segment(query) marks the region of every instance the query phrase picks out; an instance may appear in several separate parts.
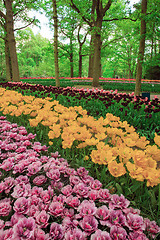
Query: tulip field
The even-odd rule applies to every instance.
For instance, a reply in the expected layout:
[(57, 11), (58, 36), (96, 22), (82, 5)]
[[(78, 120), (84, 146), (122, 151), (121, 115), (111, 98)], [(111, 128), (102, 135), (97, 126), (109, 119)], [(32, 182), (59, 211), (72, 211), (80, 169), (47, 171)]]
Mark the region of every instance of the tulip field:
[(0, 239), (23, 240), (21, 239), (42, 240), (62, 239), (99, 240), (133, 240), (137, 239), (144, 240), (160, 239), (160, 99), (156, 96), (151, 100), (125, 93), (94, 89), (79, 89), (70, 87), (62, 88), (19, 82), (21, 83), (0, 83)]

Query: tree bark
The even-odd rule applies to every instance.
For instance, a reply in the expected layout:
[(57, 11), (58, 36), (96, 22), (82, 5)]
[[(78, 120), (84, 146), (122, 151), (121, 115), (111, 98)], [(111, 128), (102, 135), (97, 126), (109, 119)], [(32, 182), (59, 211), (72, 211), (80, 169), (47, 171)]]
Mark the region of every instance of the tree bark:
[(54, 27), (54, 55), (55, 71), (55, 75), (56, 87), (60, 87), (59, 72), (58, 54), (58, 24), (57, 9), (56, 0), (52, 0), (53, 4), (53, 11)]
[(90, 47), (89, 63), (88, 73), (88, 77), (91, 78), (93, 78), (93, 67), (94, 53), (94, 47), (93, 38), (93, 34), (91, 34)]
[(11, 61), (10, 57), (9, 46), (7, 39), (5, 39), (5, 55), (6, 69), (6, 79), (7, 81), (11, 81), (12, 77)]
[(15, 82), (19, 82), (20, 80), (19, 75), (19, 71), (17, 55), (16, 50), (16, 43), (14, 33), (14, 26), (13, 15), (13, 11), (12, 6), (13, 0), (5, 0), (4, 2), (6, 9), (6, 23), (7, 37), (9, 48), (10, 56), (11, 60), (12, 74), (12, 80)]
[(146, 16), (147, 8), (147, 0), (142, 0), (141, 6), (141, 10), (142, 16), (141, 22), (140, 39), (139, 49), (137, 65), (136, 83), (135, 90), (135, 95), (136, 95), (140, 96), (141, 88), (142, 69), (143, 60), (144, 56), (145, 46), (146, 27), (145, 14)]
[(99, 87), (99, 79), (101, 75), (101, 44), (102, 46), (101, 39), (101, 34), (102, 22), (103, 18), (101, 16), (98, 21), (98, 17), (97, 19), (95, 32), (94, 37), (94, 52), (93, 69), (93, 79), (92, 86), (95, 87)]
[(73, 66), (73, 47), (72, 36), (70, 39), (70, 76), (72, 79), (74, 75)]
[(79, 75), (78, 75), (81, 79), (82, 75), (82, 47), (80, 44), (79, 51)]

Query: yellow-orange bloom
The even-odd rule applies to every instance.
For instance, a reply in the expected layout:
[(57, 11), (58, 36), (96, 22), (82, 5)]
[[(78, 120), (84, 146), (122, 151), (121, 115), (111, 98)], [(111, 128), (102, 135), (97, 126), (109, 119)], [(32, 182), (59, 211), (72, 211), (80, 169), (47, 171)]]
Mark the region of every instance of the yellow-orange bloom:
[(129, 147), (134, 147), (136, 145), (136, 141), (135, 140), (131, 140), (133, 139), (129, 137), (131, 136), (127, 136), (126, 138), (123, 138), (124, 143)]
[(78, 145), (76, 148), (83, 148), (87, 147), (87, 144), (84, 142), (83, 142), (79, 144)]
[(131, 158), (133, 151), (133, 149), (126, 146), (124, 147), (119, 147), (118, 152), (120, 161), (124, 163), (127, 163)]
[(108, 169), (112, 176), (117, 177), (119, 177), (125, 174), (126, 172), (126, 170), (123, 164), (124, 163), (117, 163), (116, 161), (112, 161), (108, 163)]
[(89, 160), (89, 157), (86, 155), (84, 158), (84, 160)]
[(29, 122), (31, 127), (35, 127), (38, 126), (39, 122), (38, 120), (33, 119), (29, 119)]
[(129, 175), (133, 178), (139, 181), (144, 181), (144, 178), (143, 173), (144, 169), (135, 165), (135, 164), (130, 163), (132, 162), (128, 162), (127, 161), (126, 166), (129, 172)]
[(143, 172), (143, 175), (146, 180), (147, 178), (147, 184), (148, 188), (150, 186), (152, 187), (157, 185), (160, 184), (160, 169), (156, 170), (158, 169), (148, 168), (150, 167), (146, 168)]
[(90, 154), (92, 162), (94, 162), (96, 165), (96, 163), (100, 165), (102, 164), (102, 163), (99, 152), (96, 150), (92, 150), (91, 155)]
[(64, 149), (69, 148), (71, 148), (75, 139), (72, 135), (68, 135), (64, 137), (62, 142), (62, 146)]
[(55, 124), (52, 126), (52, 130), (48, 132), (48, 136), (50, 140), (51, 139), (58, 138), (60, 136), (61, 132), (60, 126), (59, 126)]
[(133, 150), (132, 157), (132, 158), (134, 162), (134, 164), (142, 168), (146, 168), (148, 165), (147, 157), (144, 151), (139, 150), (135, 150), (134, 152)]
[(155, 160), (158, 161), (160, 161), (160, 150), (156, 145), (150, 146), (152, 145), (148, 145), (146, 148), (145, 152)]
[(99, 141), (99, 140), (92, 137), (93, 138), (87, 139), (86, 138), (85, 142), (88, 146), (97, 145), (97, 144)]
[(157, 135), (157, 133), (155, 133), (154, 141), (156, 145), (158, 145), (160, 148), (160, 135)]

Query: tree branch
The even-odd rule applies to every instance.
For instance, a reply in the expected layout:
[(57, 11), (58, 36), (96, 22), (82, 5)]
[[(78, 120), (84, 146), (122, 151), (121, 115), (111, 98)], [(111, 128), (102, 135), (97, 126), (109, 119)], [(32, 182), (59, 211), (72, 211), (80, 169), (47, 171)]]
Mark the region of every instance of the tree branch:
[(6, 21), (6, 16), (0, 9), (0, 17), (5, 19)]
[(68, 53), (70, 57), (70, 52), (64, 47), (66, 46), (61, 43), (59, 43), (59, 47)]
[(25, 11), (25, 8), (24, 8), (22, 9), (21, 9), (18, 11), (13, 15), (14, 17), (20, 13), (20, 12)]
[(14, 31), (20, 30), (25, 28), (29, 26), (35, 21), (35, 16), (34, 18), (30, 23), (25, 26), (18, 28), (14, 29)]
[(103, 21), (108, 21), (109, 23), (109, 21), (122, 20), (129, 20), (134, 21), (134, 22), (138, 20), (139, 19), (133, 19), (125, 17), (123, 18), (119, 18), (107, 19), (103, 19)]
[(114, 0), (109, 0), (105, 7), (103, 9), (103, 16), (104, 16), (106, 12), (110, 7), (113, 1)]
[(86, 38), (89, 32), (89, 30), (87, 31), (82, 42), (80, 40), (80, 31), (82, 27), (83, 26), (79, 25), (78, 32), (78, 41), (81, 47), (83, 45), (86, 40)]
[(82, 40), (81, 45), (83, 45), (85, 43), (87, 36), (89, 32), (89, 30), (88, 30), (84, 37), (83, 42)]
[(113, 39), (102, 46), (102, 50), (103, 49), (109, 45), (110, 44), (116, 42), (116, 41), (121, 39), (125, 37), (123, 37), (121, 35), (121, 37)]
[(62, 33), (63, 34), (68, 38), (69, 38), (67, 34), (67, 32), (66, 34), (60, 25), (60, 30)]
[(0, 37), (1, 39), (5, 40), (5, 37), (4, 37), (0, 35)]
[(5, 24), (0, 20), (0, 25), (4, 28), (5, 28)]
[(85, 15), (82, 15), (81, 11), (79, 9), (73, 2), (73, 0), (71, 0), (70, 6), (79, 14), (81, 15), (82, 19), (86, 22), (88, 22), (86, 23), (90, 26), (92, 26), (91, 22), (87, 19), (83, 16)]

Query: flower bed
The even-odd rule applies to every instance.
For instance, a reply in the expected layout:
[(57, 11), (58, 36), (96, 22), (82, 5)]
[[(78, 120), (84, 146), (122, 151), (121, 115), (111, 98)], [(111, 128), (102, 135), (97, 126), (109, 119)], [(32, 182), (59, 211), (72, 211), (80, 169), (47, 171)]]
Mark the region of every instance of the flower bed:
[(7, 83), (2, 85), (3, 87), (16, 90), (26, 95), (33, 95), (36, 97), (43, 97), (43, 98), (47, 96), (52, 97), (53, 100), (56, 99), (63, 105), (68, 106), (75, 106), (79, 105), (86, 109), (88, 113), (96, 118), (101, 116), (105, 117), (106, 113), (111, 113), (116, 116), (120, 117), (122, 121), (127, 121), (131, 125), (135, 127), (138, 132), (150, 139), (154, 138), (154, 132), (160, 132), (160, 124), (159, 120), (160, 116), (160, 101), (157, 97), (149, 102), (147, 98), (135, 97), (134, 98), (134, 94), (119, 93), (116, 91), (106, 91), (102, 90), (100, 91), (90, 90), (78, 89), (69, 87), (65, 88), (57, 88), (52, 86), (34, 85), (19, 83)]
[[(152, 157), (144, 161), (146, 150), (139, 151), (134, 154), (134, 160), (139, 167), (135, 169), (135, 167), (130, 169), (132, 177), (129, 177), (128, 170), (126, 174), (120, 177), (117, 175), (123, 171), (117, 172), (117, 166), (115, 166), (116, 161), (112, 160), (114, 164), (108, 170), (108, 161), (112, 154), (118, 153), (110, 148), (103, 152), (99, 147), (97, 154), (101, 153), (102, 160), (105, 155), (108, 151), (107, 161), (107, 165), (96, 163), (96, 164), (91, 161), (85, 161), (96, 146), (92, 145), (82, 148), (76, 148), (77, 142), (71, 142), (72, 146), (71, 149), (67, 148), (66, 149), (62, 148), (62, 141), (61, 137), (52, 139), (53, 143), (48, 149), (49, 152), (54, 152), (58, 150), (63, 158), (67, 158), (70, 164), (75, 170), (81, 166), (85, 167), (89, 172), (92, 177), (97, 179), (102, 183), (105, 188), (109, 188), (114, 193), (123, 194), (126, 198), (130, 200), (132, 207), (141, 209), (141, 213), (144, 217), (148, 217), (152, 216), (152, 220), (156, 220), (159, 225), (160, 223), (160, 189), (159, 185), (152, 187), (146, 187), (146, 180), (144, 180), (142, 167), (147, 175), (148, 183), (155, 185), (157, 184), (158, 177), (158, 168), (155, 175), (154, 169), (159, 167), (159, 163), (156, 159), (153, 161)], [(74, 115), (78, 121), (77, 113), (81, 115), (85, 114), (89, 121), (88, 122), (92, 126), (87, 126), (85, 121), (87, 128), (94, 133), (96, 129), (91, 127), (97, 122), (102, 123), (102, 118), (97, 121), (90, 116), (80, 107), (77, 108), (71, 107), (69, 109), (61, 105), (56, 101), (53, 102), (53, 98), (37, 98), (37, 92), (35, 92), (35, 96), (30, 96), (30, 92), (28, 92), (28, 96), (23, 96), (17, 92), (2, 89), (1, 96), (1, 103), (8, 120), (12, 122), (16, 122), (21, 125), (26, 126), (28, 131), (34, 133), (38, 133), (35, 140), (44, 144), (48, 144), (49, 140), (48, 136), (47, 136), (50, 124), (59, 116), (61, 124), (61, 131), (65, 129), (63, 125), (70, 123), (68, 130), (76, 135), (77, 127), (73, 130), (71, 123), (77, 124), (74, 117)], [(122, 161), (125, 167), (125, 162), (131, 154), (132, 148), (129, 149), (123, 146), (119, 150), (120, 158), (117, 163), (122, 163), (119, 165), (123, 170)], [(38, 114), (38, 126), (36, 121), (35, 123), (38, 127), (30, 127), (28, 120), (33, 118), (32, 124), (34, 122), (35, 115)], [(132, 126), (130, 130), (134, 130), (131, 135), (134, 141), (126, 141), (127, 144), (133, 144), (137, 135), (137, 134)], [(118, 128), (114, 125), (120, 123), (112, 121), (108, 122), (113, 124), (108, 134), (112, 134), (114, 129)], [(157, 157), (159, 157), (158, 152), (155, 155), (155, 146), (153, 146), (151, 152)], [(83, 103), (83, 99), (84, 91), (80, 90), (81, 101), (79, 102)], [(59, 128), (57, 121), (53, 128), (53, 130), (51, 125), (51, 131)], [(153, 124), (156, 125), (156, 117), (158, 117), (158, 113), (155, 113)], [(67, 92), (72, 93), (71, 89), (67, 88), (64, 94)], [(147, 163), (149, 168), (152, 167), (153, 171), (145, 169), (147, 165)], [(117, 177), (114, 177), (109, 173), (110, 169), (112, 174), (116, 173)], [(96, 103), (96, 101), (89, 104), (92, 108)], [(105, 140), (106, 145), (109, 139), (111, 140), (112, 136), (111, 136)], [(55, 106), (57, 113), (54, 111), (52, 106)], [(126, 123), (124, 128), (130, 129)], [(132, 161), (129, 161), (131, 166), (134, 166)], [(114, 142), (110, 143), (110, 147), (113, 146)], [(83, 130), (81, 136), (85, 136), (84, 132)], [(97, 130), (102, 128), (97, 125)], [(67, 141), (74, 139), (66, 138)], [(49, 121), (46, 121), (45, 114)], [(59, 114), (56, 116), (51, 116), (54, 114)], [(89, 142), (93, 144), (93, 140)], [(142, 141), (143, 145), (146, 141)], [(33, 114), (32, 117), (28, 114)], [(119, 134), (121, 129), (118, 129)], [(157, 105), (157, 98), (155, 101)], [(66, 99), (64, 95), (64, 101)], [(155, 177), (157, 174), (157, 180)], [(156, 143), (158, 144), (157, 138)], [(117, 143), (119, 143), (120, 138)]]
[(47, 156), (47, 147), (42, 145), (38, 142), (34, 142), (34, 134), (27, 134), (25, 127), (20, 127), (16, 124), (12, 124), (5, 119), (5, 117), (0, 117), (0, 144), (1, 174), (0, 193), (1, 197), (0, 204), (0, 239), (14, 239), (18, 240), (23, 239), (41, 240), (62, 239), (89, 239), (94, 240), (103, 239), (110, 240), (127, 239), (131, 240), (136, 239), (155, 239), (160, 230), (155, 221), (151, 221), (141, 216), (139, 210), (129, 207), (130, 202), (122, 195), (110, 194), (109, 189), (103, 189), (101, 182), (88, 175), (88, 171), (82, 168), (75, 170), (68, 165), (67, 161), (59, 156), (58, 153), (52, 153), (51, 156)]
[(36, 126), (40, 123), (45, 126), (49, 127), (48, 135), (51, 142), (60, 137), (62, 140), (61, 144), (63, 149), (70, 148), (84, 148), (89, 147), (88, 152), (89, 156), (94, 163), (102, 164), (108, 166), (108, 169), (112, 176), (118, 177), (129, 173), (129, 176), (139, 181), (147, 180), (147, 186), (154, 186), (160, 184), (160, 171), (159, 167), (160, 157), (160, 137), (156, 134), (154, 139), (155, 143), (153, 146), (149, 144), (145, 137), (140, 137), (135, 131), (135, 129), (126, 122), (121, 122), (120, 119), (108, 113), (104, 119), (102, 117), (96, 121), (93, 117), (87, 115), (87, 111), (82, 109), (82, 107), (73, 107), (67, 108), (61, 105), (56, 101), (51, 101), (50, 97), (45, 99), (23, 96), (21, 94), (14, 91), (7, 91), (1, 88), (0, 109), (4, 115), (8, 114), (14, 116), (28, 115), (30, 126)]

